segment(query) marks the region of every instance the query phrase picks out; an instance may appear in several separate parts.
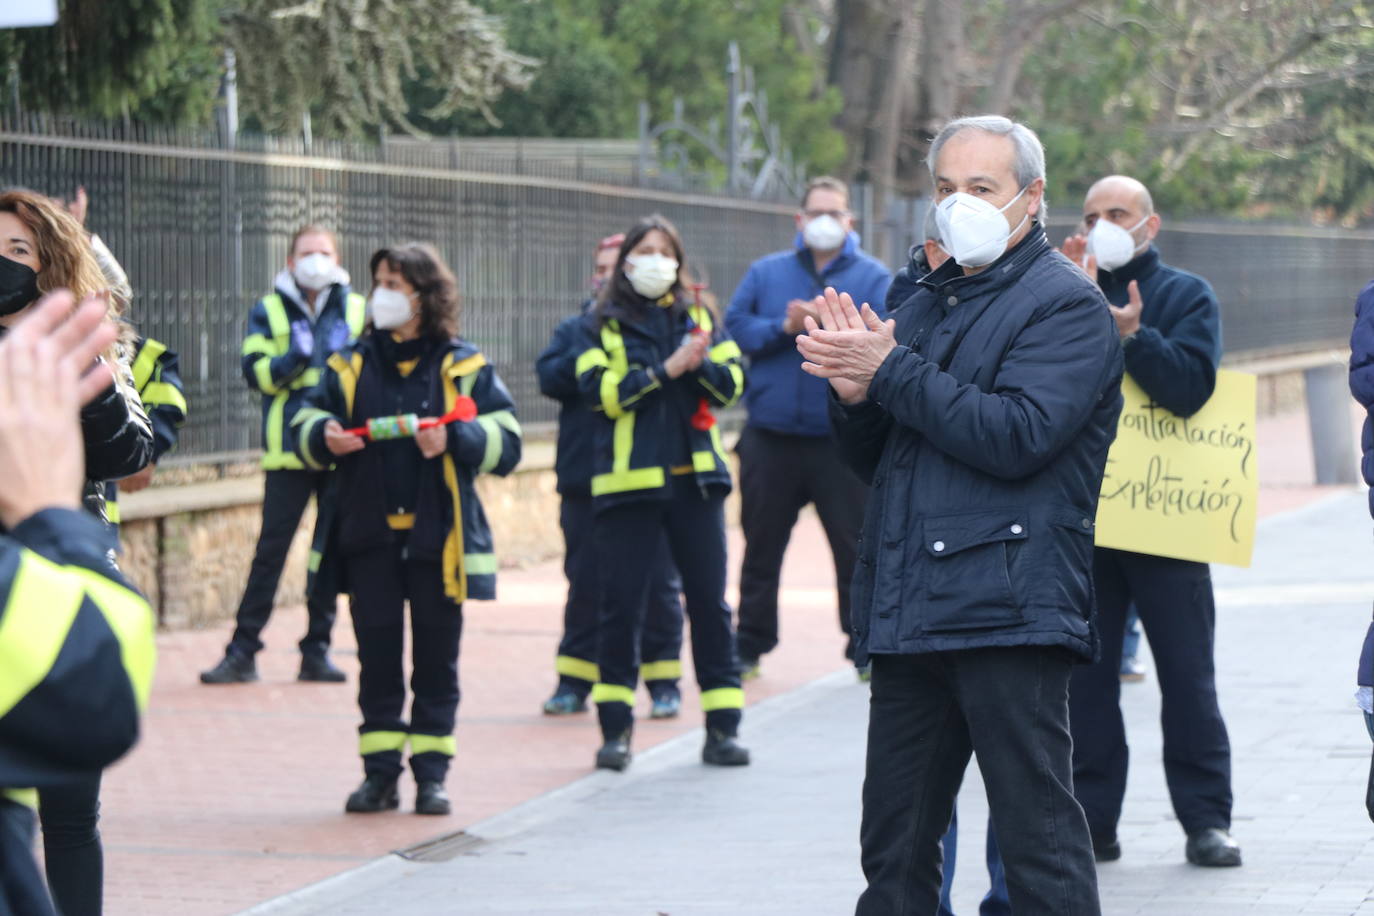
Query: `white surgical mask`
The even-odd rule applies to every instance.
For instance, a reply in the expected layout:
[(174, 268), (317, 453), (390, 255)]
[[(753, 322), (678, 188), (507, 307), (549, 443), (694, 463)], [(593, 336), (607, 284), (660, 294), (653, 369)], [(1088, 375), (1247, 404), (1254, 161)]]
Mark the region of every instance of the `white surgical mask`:
[(630, 255), (624, 260), (633, 268), (625, 273), (636, 292), (648, 299), (658, 299), (668, 292), (677, 280), (679, 264), (677, 260), (656, 253), (644, 255)]
[(1010, 227), (1003, 213), (1025, 193), (1028, 187), (1023, 188), (1001, 209), (976, 196), (962, 192), (952, 194), (937, 205), (936, 214), (937, 225), (945, 248), (959, 265), (966, 267), (982, 267), (993, 263), (1005, 252), (1008, 240), (1029, 218), (1028, 212), (1015, 227)]
[(292, 275), (298, 285), (304, 290), (319, 291), (333, 283), (338, 272), (338, 266), (330, 256), (322, 253), (313, 253), (296, 260), (292, 270)]
[(368, 304), (374, 326), (379, 329), (386, 330), (398, 328), (415, 316), (417, 310), (412, 304), (411, 297), (399, 291), (383, 287), (378, 287), (372, 291)]
[(1115, 270), (1128, 263), (1142, 250), (1148, 245), (1148, 240), (1137, 245), (1133, 233), (1148, 221), (1148, 215), (1128, 229), (1118, 225), (1108, 220), (1099, 218), (1088, 234), (1087, 243), (1088, 252), (1096, 257), (1098, 267), (1109, 271)]
[(803, 240), (808, 247), (817, 252), (830, 252), (839, 249), (844, 243), (847, 233), (840, 221), (827, 213), (808, 221), (803, 228)]

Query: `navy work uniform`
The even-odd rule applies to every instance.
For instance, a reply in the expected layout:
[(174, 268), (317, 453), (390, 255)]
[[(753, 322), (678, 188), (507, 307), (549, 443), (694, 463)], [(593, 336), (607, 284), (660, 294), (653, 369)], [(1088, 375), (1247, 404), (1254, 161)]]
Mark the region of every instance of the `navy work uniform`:
[[(183, 383), (179, 374), (179, 360), (177, 354), (159, 341), (141, 337), (136, 340), (131, 369), (135, 389), (138, 393), (152, 429), (153, 441), (152, 463), (156, 464), (177, 442), (180, 427), (186, 420), (188, 412)], [(106, 516), (108, 521), (117, 526), (122, 520), (117, 498), (117, 482), (111, 480), (107, 483), (106, 504)]]
[[(350, 345), (362, 331), (366, 320), (366, 299), (339, 283), (319, 292), (317, 314), (308, 309), (288, 271), (277, 277), (276, 291), (260, 300), (252, 310), (242, 348), (242, 371), (249, 385), (262, 394), (265, 485), (262, 525), (246, 587), (236, 617), (237, 626), (227, 652), (251, 659), (263, 646), (259, 635), (270, 617), (285, 558), (312, 493), (319, 496), (325, 483), (324, 469), (308, 470), (290, 447), (288, 429), (309, 390), (317, 384), (329, 355)], [(300, 647), (304, 656), (323, 656), (328, 647), (336, 610), (336, 589), (326, 576), (315, 576), (318, 587), (308, 595), (309, 625)], [(292, 348), (293, 325), (308, 322), (313, 336), (313, 351), (307, 355)], [(317, 571), (323, 556), (311, 553), (311, 571)]]
[[(735, 737), (745, 703), (736, 666), (731, 611), (724, 599), (726, 556), (723, 504), (732, 482), (717, 426), (692, 423), (702, 404), (723, 408), (735, 405), (745, 388), (740, 349), (708, 309), (675, 302), (671, 293), (656, 302), (606, 303), (580, 323), (581, 352), (575, 368), (583, 398), (600, 416), (595, 431), (591, 491), (596, 513), (595, 534), (603, 597), (596, 658), (599, 678), (592, 691), (604, 739), (622, 744), (623, 766), (627, 764), (644, 604), (660, 537), (666, 532), (674, 562), (680, 572), (691, 626), (692, 653), (710, 740)], [(669, 380), (662, 365), (691, 331), (710, 334), (710, 354), (698, 368)]]
[[(298, 453), (308, 468), (323, 470), (335, 462), (336, 487), (328, 505), (333, 517), (331, 550), (337, 552), (351, 606), (361, 668), (358, 702), (362, 713), (359, 748), (366, 776), (390, 788), (401, 772), (403, 749), (410, 744), (410, 765), (417, 783), (442, 783), (456, 747), (453, 733), (459, 694), (457, 666), (464, 600), (494, 600), (497, 563), (490, 530), (473, 482), (479, 473), (509, 474), (521, 458), (521, 433), (509, 392), (483, 354), (469, 342), (423, 337), (398, 343), (388, 331), (371, 330), (353, 347), (331, 357), (321, 382), (297, 417)], [(427, 460), (412, 437), (373, 441), (360, 451), (336, 458), (325, 448), (324, 427), (333, 418), (346, 428), (364, 427), (369, 419), (409, 413), (438, 417), (450, 410), (459, 395), (471, 397), (477, 404), (476, 420), (449, 424), (447, 451)], [(410, 717), (405, 717), (404, 604), (410, 603), (413, 672)]]
[[(575, 367), (580, 351), (579, 329), (590, 303), (585, 303), (581, 314), (562, 320), (536, 364), (541, 393), (560, 402), (555, 472), (561, 501), (560, 524), (565, 540), (564, 572), (569, 584), (564, 616), (564, 630), (555, 663), (559, 679), (558, 692), (544, 707), (550, 713), (579, 710), (599, 677), (596, 658), (598, 617), (601, 604), (594, 539), (594, 512), (591, 491), (593, 442), (596, 426), (604, 420), (581, 401)], [(680, 580), (664, 535), (650, 573), (640, 648), (640, 675), (657, 704), (677, 695), (683, 620)], [(567, 709), (557, 702), (565, 695), (572, 702)]]
[(127, 584), (106, 557), (115, 544), (112, 530), (85, 512), (55, 508), (37, 512), (0, 539), (0, 913), (51, 916), (55, 912), (32, 854), (36, 789), (63, 788), (109, 766), (132, 746), (138, 735), (138, 718), (151, 689), (155, 649), (153, 616), (146, 600)]

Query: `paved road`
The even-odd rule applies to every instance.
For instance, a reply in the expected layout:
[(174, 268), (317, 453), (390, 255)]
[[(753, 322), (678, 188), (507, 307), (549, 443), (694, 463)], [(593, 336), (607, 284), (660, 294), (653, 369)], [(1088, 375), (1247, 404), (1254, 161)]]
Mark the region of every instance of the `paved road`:
[[(745, 723), (756, 764), (738, 771), (707, 770), (698, 763), (700, 733), (685, 734), (640, 756), (626, 775), (599, 773), (479, 824), (419, 862), (392, 855), (248, 912), (278, 916), (317, 914), (599, 914), (605, 916), (847, 914), (860, 887), (856, 841), (867, 689), (842, 671), (752, 708)], [(1245, 867), (1209, 872), (1183, 864), (1183, 838), (1168, 805), (1160, 761), (1159, 698), (1152, 681), (1124, 690), (1134, 760), (1121, 835), (1125, 856), (1100, 871), (1105, 913), (1168, 916), (1251, 914), (1374, 914), (1374, 830), (1361, 805), (1371, 746), (1352, 698), (1355, 659), (1374, 595), (1374, 551), (1364, 493), (1346, 493), (1262, 524), (1253, 570), (1217, 569), (1220, 690), (1234, 749), (1235, 833), (1245, 849)], [(986, 806), (975, 766), (959, 800), (965, 849), (955, 887), (956, 911), (972, 915), (986, 883), (975, 852), (982, 848)]]

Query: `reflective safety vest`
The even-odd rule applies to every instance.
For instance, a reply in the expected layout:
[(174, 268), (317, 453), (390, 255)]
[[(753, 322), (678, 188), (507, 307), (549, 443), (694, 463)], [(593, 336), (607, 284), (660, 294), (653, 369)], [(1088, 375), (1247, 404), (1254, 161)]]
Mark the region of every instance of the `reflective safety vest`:
[(315, 348), (308, 359), (291, 351), (291, 327), (293, 322), (310, 320), (298, 304), (277, 291), (258, 301), (250, 315), (246, 334), (242, 347), (242, 370), (248, 384), (263, 395), (263, 469), (304, 469), (287, 438), (287, 431), (306, 391), (318, 383), (324, 366), (330, 354), (351, 344), (363, 331), (366, 321), (366, 298), (341, 286), (335, 286), (311, 328)]

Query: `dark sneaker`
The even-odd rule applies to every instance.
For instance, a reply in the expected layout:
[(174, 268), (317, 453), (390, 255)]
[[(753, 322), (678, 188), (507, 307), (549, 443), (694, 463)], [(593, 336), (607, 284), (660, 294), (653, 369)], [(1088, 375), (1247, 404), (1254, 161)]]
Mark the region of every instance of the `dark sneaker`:
[(750, 763), (749, 751), (738, 743), (735, 736), (725, 734), (713, 729), (708, 729), (706, 740), (702, 753), (703, 763), (716, 766), (744, 766)]
[(1102, 837), (1092, 836), (1092, 843), (1095, 861), (1100, 863), (1120, 860), (1122, 853), (1122, 848), (1116, 836), (1108, 837)]
[(204, 684), (224, 684), (256, 682), (260, 679), (252, 656), (245, 656), (233, 651), (227, 651), (223, 659), (214, 667), (200, 674), (200, 681)]
[(418, 783), (415, 807), (415, 813), (425, 815), (447, 815), (451, 813), (451, 804), (443, 783), (438, 781), (423, 781)]
[(665, 719), (678, 717), (681, 709), (681, 697), (678, 690), (665, 688), (651, 694), (652, 704), (650, 714), (650, 719)]
[(542, 710), (545, 715), (558, 716), (571, 715), (587, 711), (587, 703), (585, 697), (561, 685), (550, 698), (544, 702)]
[(351, 813), (375, 813), (387, 810), (393, 810), (399, 808), (399, 797), (397, 789), (397, 777), (367, 776), (362, 784), (347, 798), (345, 811)]
[(630, 747), (629, 733), (626, 733), (616, 737), (608, 738), (596, 754), (595, 761), (596, 768), (623, 771), (628, 768), (632, 758)]
[(334, 665), (326, 654), (303, 654), (298, 676), (298, 680), (305, 682), (340, 683), (347, 681), (345, 673)]
[(1205, 867), (1236, 867), (1242, 865), (1241, 850), (1227, 830), (1219, 828), (1206, 828), (1189, 835), (1186, 846), (1186, 857), (1188, 862), (1194, 865)]

